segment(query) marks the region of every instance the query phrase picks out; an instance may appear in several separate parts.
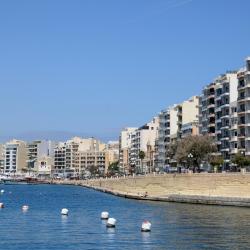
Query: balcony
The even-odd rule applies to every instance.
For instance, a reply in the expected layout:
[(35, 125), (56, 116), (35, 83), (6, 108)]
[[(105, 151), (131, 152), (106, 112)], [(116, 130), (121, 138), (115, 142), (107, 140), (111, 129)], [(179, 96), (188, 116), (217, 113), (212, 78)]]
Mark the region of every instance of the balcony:
[(243, 78), (245, 75), (245, 71), (242, 71), (238, 73), (237, 76), (238, 80), (240, 78)]
[(233, 154), (237, 154), (238, 153), (238, 149), (236, 148), (234, 148), (230, 150), (230, 153)]
[(225, 125), (222, 125), (220, 129), (222, 130), (223, 129), (229, 129), (229, 125), (227, 124), (223, 124)]
[(212, 112), (208, 114), (208, 117), (215, 117), (215, 113), (212, 113)]
[(238, 137), (236, 136), (232, 136), (230, 139), (231, 142), (237, 141), (238, 139)]
[(239, 135), (238, 133), (238, 137), (237, 135), (238, 139), (246, 138), (245, 137), (245, 133), (240, 133)]
[(221, 152), (229, 152), (229, 147), (227, 148), (223, 148), (222, 147)]
[(225, 91), (225, 92), (221, 94), (221, 97), (225, 96), (229, 96), (230, 92), (229, 94), (229, 91)]
[(212, 108), (216, 105), (213, 103), (209, 103), (207, 106), (208, 110), (210, 108)]
[(250, 95), (246, 95), (248, 96), (241, 96), (237, 98), (238, 102), (239, 103), (247, 101), (250, 101)]

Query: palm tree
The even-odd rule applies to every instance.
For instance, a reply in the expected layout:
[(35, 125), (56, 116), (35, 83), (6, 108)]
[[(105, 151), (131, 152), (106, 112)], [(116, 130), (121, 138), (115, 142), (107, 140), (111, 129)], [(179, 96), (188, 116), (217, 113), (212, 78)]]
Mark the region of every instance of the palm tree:
[(143, 163), (142, 165), (143, 161), (144, 157), (145, 159), (145, 152), (144, 151), (140, 151), (139, 153), (140, 163), (141, 161), (141, 166), (140, 167), (142, 171), (143, 169), (143, 165), (142, 167)]

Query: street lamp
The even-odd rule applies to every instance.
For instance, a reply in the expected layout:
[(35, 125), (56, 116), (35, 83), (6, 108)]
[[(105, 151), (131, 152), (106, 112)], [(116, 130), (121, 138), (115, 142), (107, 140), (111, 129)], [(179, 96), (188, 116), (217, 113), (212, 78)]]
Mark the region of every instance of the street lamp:
[[(188, 155), (189, 163), (191, 163), (193, 158), (194, 157), (192, 153), (189, 153)], [(189, 165), (189, 167), (190, 167), (190, 166)]]

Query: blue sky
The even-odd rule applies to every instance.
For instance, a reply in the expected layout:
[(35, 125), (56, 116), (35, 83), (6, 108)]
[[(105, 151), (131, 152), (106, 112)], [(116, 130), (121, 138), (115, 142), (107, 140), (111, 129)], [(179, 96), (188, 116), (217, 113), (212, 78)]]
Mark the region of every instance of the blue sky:
[(231, 69), (237, 69), (244, 65), (244, 60), (250, 53), (250, 18), (249, 13), (250, 1), (246, 0), (98, 0), (16, 0), (0, 1), (0, 76), (1, 96), (0, 100), (1, 110), (0, 139), (12, 136), (27, 138), (32, 137), (66, 137), (75, 134), (86, 136), (97, 136), (105, 140), (118, 138), (119, 130), (126, 126), (139, 126), (148, 121), (163, 108), (186, 99), (193, 95), (199, 94), (203, 86), (211, 81), (219, 74)]

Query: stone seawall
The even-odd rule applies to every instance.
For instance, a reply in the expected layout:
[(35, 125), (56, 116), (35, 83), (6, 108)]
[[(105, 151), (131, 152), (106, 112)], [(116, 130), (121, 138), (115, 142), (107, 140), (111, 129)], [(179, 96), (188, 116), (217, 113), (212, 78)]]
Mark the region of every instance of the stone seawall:
[(80, 185), (98, 190), (127, 198), (151, 200), (164, 201), (169, 201), (193, 203), (223, 205), (250, 206), (250, 174), (232, 173), (226, 173), (224, 174), (170, 174), (162, 175), (119, 178), (105, 179), (99, 179), (84, 181), (64, 182), (64, 184), (71, 184)]

